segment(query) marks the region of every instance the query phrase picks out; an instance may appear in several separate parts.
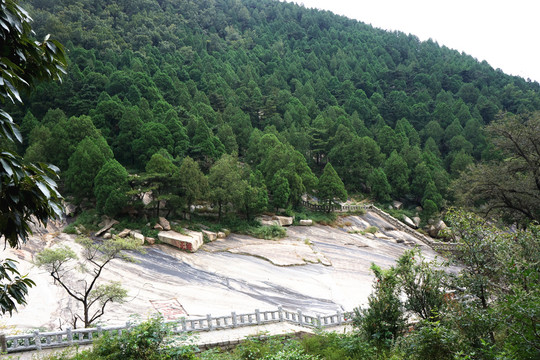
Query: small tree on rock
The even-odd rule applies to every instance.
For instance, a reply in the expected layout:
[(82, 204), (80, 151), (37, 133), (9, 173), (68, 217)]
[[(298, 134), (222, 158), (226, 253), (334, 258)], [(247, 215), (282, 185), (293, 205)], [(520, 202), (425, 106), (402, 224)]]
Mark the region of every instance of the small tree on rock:
[[(127, 290), (123, 288), (119, 282), (100, 283), (99, 281), (104, 269), (112, 260), (117, 258), (133, 262), (134, 258), (123, 251), (126, 250), (135, 250), (140, 251), (140, 244), (133, 238), (114, 238), (100, 242), (96, 242), (86, 237), (80, 237), (75, 241), (83, 247), (80, 256), (73, 250), (65, 245), (55, 249), (45, 249), (36, 256), (36, 266), (46, 269), (52, 277), (55, 283), (64, 288), (70, 297), (76, 300), (82, 307), (82, 313), (73, 313), (71, 321), (75, 329), (79, 321), (83, 322), (85, 327), (89, 327), (104, 314), (106, 305), (111, 302), (122, 303), (127, 295)], [(80, 278), (75, 276), (78, 269), (81, 274)]]

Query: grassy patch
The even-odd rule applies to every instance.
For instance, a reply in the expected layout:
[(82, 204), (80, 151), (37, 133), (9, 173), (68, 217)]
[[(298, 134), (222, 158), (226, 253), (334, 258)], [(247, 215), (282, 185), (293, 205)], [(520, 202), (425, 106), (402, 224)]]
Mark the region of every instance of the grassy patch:
[(338, 218), (337, 214), (335, 213), (315, 212), (304, 209), (303, 211), (299, 211), (295, 212), (294, 217), (294, 225), (299, 225), (299, 220), (305, 220), (310, 219), (314, 222), (322, 225), (333, 226)]

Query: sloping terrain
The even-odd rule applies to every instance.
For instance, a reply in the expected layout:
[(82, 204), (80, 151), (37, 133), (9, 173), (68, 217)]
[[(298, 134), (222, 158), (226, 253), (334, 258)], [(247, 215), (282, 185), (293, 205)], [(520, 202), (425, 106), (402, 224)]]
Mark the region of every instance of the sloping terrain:
[[(279, 305), (292, 310), (299, 309), (312, 313), (329, 313), (337, 310), (348, 311), (365, 303), (371, 291), (372, 275), (369, 269), (372, 262), (387, 268), (413, 243), (421, 247), (426, 257), (433, 258), (437, 254), (407, 234), (396, 230), (376, 214), (369, 212), (361, 217), (353, 216), (342, 219), (349, 227), (362, 228), (374, 224), (382, 231), (373, 234), (349, 233), (346, 229), (321, 226), (304, 227), (294, 226), (288, 228), (288, 236), (280, 240), (262, 240), (235, 234), (205, 245), (196, 253), (181, 252), (166, 245), (148, 246), (146, 254), (137, 255), (138, 263), (127, 263), (115, 260), (103, 275), (104, 280), (120, 280), (129, 291), (127, 302), (121, 305), (112, 304), (102, 319), (102, 323), (113, 324), (126, 322), (134, 314), (143, 318), (155, 312), (157, 302), (180, 304), (189, 316), (219, 315), (235, 311), (239, 313), (261, 309), (273, 309)], [(13, 254), (21, 260), (20, 268), (38, 283), (30, 292), (28, 304), (11, 318), (4, 318), (3, 323), (19, 328), (56, 328), (67, 325), (64, 320), (74, 305), (63, 290), (53, 284), (50, 276), (32, 265), (32, 258), (38, 249), (63, 243), (75, 246), (72, 236), (59, 233), (36, 235), (27, 246)], [(397, 239), (404, 239), (405, 243), (396, 243)]]

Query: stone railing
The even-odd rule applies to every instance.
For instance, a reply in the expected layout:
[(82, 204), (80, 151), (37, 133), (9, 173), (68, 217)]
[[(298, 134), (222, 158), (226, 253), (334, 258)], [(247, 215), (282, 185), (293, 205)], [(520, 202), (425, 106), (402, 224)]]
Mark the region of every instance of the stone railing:
[[(352, 317), (350, 313), (343, 313), (339, 311), (330, 315), (305, 315), (301, 310), (289, 311), (279, 306), (277, 310), (263, 311), (256, 310), (252, 313), (237, 314), (233, 312), (229, 315), (215, 317), (211, 315), (202, 318), (190, 319), (183, 318), (177, 321), (167, 322), (171, 327), (173, 333), (182, 333), (209, 331), (284, 322), (310, 328), (323, 328), (352, 323)], [(128, 322), (122, 326), (102, 327), (78, 329), (69, 329), (57, 332), (42, 332), (36, 331), (29, 334), (9, 336), (0, 336), (0, 345), (3, 351), (7, 353), (65, 347), (75, 345), (91, 344), (93, 340), (107, 333), (114, 335), (121, 335), (124, 331), (128, 331), (135, 325)]]
[[(331, 211), (338, 212), (352, 212), (364, 210), (374, 212), (399, 230), (405, 232), (426, 244), (437, 251), (444, 251), (453, 252), (457, 251), (457, 243), (438, 242), (427, 236), (413, 229), (404, 223), (378, 208), (372, 204), (364, 204), (362, 205), (333, 205)], [(315, 211), (328, 211), (328, 205), (318, 205), (303, 201), (301, 205)]]

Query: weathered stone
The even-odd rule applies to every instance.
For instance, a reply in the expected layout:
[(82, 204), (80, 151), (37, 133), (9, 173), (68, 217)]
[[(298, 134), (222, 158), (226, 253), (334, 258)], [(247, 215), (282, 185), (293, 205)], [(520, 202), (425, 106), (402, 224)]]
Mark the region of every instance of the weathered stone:
[(64, 208), (66, 217), (67, 216), (71, 216), (75, 215), (77, 207), (77, 206), (70, 203), (65, 203)]
[(393, 207), (398, 210), (402, 208), (403, 204), (402, 202), (395, 200), (393, 202)]
[(129, 229), (125, 229), (121, 231), (118, 235), (118, 237), (123, 238), (127, 237), (130, 234), (131, 230)]
[(275, 218), (279, 223), (280, 226), (289, 226), (293, 224), (293, 217), (277, 216), (275, 216)]
[(152, 192), (151, 191), (143, 194), (142, 198), (142, 202), (145, 206), (150, 204), (153, 200)]
[(160, 231), (158, 235), (159, 240), (165, 243), (176, 247), (180, 249), (185, 250), (192, 252), (197, 251), (199, 247), (203, 245), (202, 233), (191, 232), (191, 231), (186, 234), (182, 234), (174, 231)]
[(214, 232), (213, 232), (206, 230), (202, 230), (202, 233), (208, 237), (209, 241), (213, 241), (217, 239), (217, 234)]
[(403, 243), (406, 241), (403, 239), (396, 239), (396, 243)]
[(421, 220), (420, 217), (416, 216), (417, 217), (413, 217), (412, 221), (413, 219), (414, 222), (416, 226), (417, 227), (421, 226), (420, 225)]
[(220, 232), (217, 233), (217, 237), (220, 239), (223, 239), (227, 237), (225, 236), (227, 236), (225, 232), (220, 231)]
[(413, 220), (412, 220), (408, 217), (404, 215), (403, 216), (403, 222), (407, 225), (412, 228), (417, 228), (417, 226)]
[(423, 210), (424, 209), (420, 206), (418, 206), (414, 209), (418, 212), (422, 212)]
[(108, 232), (104, 234), (103, 237), (105, 239), (111, 239), (112, 237), (111, 233)]
[(171, 227), (169, 221), (163, 217), (159, 217), (159, 224), (164, 228), (162, 229), (166, 231), (171, 230)]
[(393, 208), (392, 204), (391, 206), (390, 204), (388, 207), (389, 210), (392, 210)]
[(118, 224), (118, 221), (113, 219), (108, 219), (100, 230), (93, 235), (98, 236), (100, 236), (110, 229), (110, 228), (116, 224)]
[(130, 236), (139, 241), (140, 241), (140, 244), (143, 245), (145, 240), (145, 239), (144, 235), (137, 231), (131, 231), (130, 234)]
[(158, 223), (156, 223), (153, 228), (160, 231), (164, 230), (164, 228)]
[(299, 221), (299, 225), (304, 226), (309, 226), (313, 225), (313, 221), (310, 219), (304, 219), (306, 220), (301, 220)]
[(271, 226), (275, 225), (280, 226), (280, 224), (278, 220), (276, 219), (272, 219), (271, 217), (267, 216), (262, 216), (262, 217), (255, 219), (258, 220), (261, 224), (263, 226)]
[(149, 244), (150, 245), (154, 245), (155, 243), (155, 239), (152, 237), (145, 237), (145, 242)]

